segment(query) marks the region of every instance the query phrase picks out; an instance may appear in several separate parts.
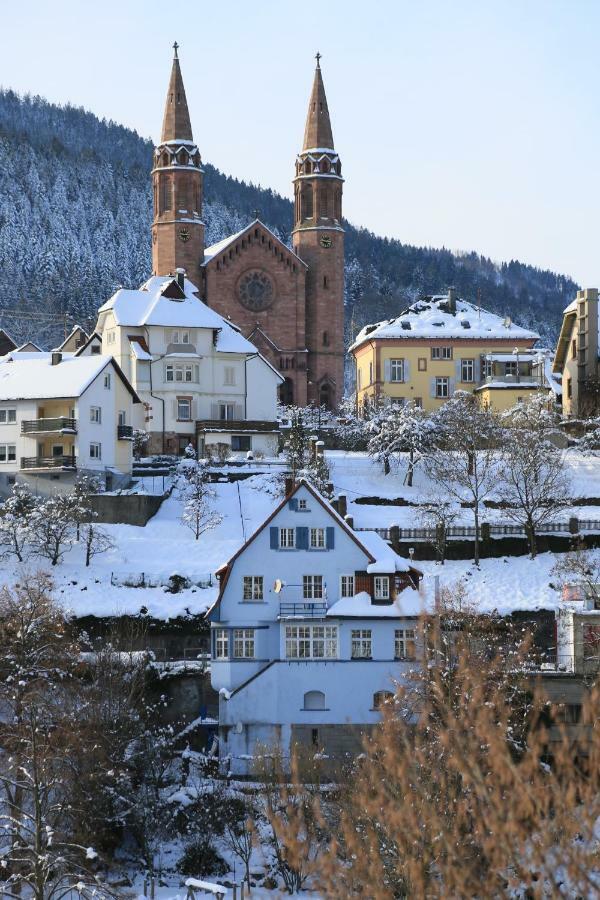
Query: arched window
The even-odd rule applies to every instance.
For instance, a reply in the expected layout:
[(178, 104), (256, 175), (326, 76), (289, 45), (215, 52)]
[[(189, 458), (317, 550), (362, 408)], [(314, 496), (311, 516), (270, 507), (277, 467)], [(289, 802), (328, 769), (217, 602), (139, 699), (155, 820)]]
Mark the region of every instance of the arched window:
[(308, 158), (305, 162), (304, 166), (304, 170), (305, 174), (311, 174), (312, 170), (312, 164), (311, 162)]
[(302, 189), (302, 219), (313, 218), (313, 190), (311, 185), (308, 185)]
[(160, 211), (163, 212), (171, 209), (171, 182), (169, 176), (163, 176), (160, 187), (161, 194), (160, 195)]
[(329, 160), (325, 158), (321, 160), (320, 165), (321, 171), (324, 173), (329, 173), (330, 169), (330, 165)]
[(314, 690), (313, 691), (309, 691), (304, 694), (304, 710), (325, 710), (325, 695), (322, 691)]
[(330, 194), (328, 189), (323, 188), (321, 192), (320, 199), (320, 217), (325, 218), (329, 217), (329, 200)]
[(179, 163), (182, 165), (187, 165), (188, 163), (188, 155), (187, 151), (183, 150), (181, 150), (179, 156)]
[(324, 331), (322, 336), (322, 340), (323, 346), (329, 346), (329, 336), (328, 331)]
[(319, 391), (319, 401), (320, 405), (325, 407), (326, 409), (330, 409), (332, 405), (331, 391), (331, 387), (328, 382), (321, 384)]
[(384, 704), (392, 700), (394, 696), (393, 692), (385, 690), (380, 690), (382, 691), (375, 692), (373, 696), (373, 708), (377, 710), (382, 708)]

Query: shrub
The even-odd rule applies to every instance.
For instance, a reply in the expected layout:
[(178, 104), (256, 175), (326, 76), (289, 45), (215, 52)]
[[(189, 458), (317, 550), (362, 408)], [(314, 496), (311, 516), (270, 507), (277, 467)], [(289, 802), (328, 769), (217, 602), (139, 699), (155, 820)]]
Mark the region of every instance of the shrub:
[(184, 875), (192, 877), (203, 875), (219, 876), (225, 874), (229, 868), (208, 837), (202, 837), (188, 844), (177, 866), (178, 871)]

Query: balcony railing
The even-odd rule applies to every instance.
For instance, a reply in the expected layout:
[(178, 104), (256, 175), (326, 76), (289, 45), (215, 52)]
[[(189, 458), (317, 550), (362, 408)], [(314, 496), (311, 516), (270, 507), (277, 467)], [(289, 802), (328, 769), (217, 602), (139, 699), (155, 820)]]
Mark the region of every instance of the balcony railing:
[(325, 618), (327, 610), (327, 606), (326, 602), (322, 601), (313, 602), (309, 601), (303, 602), (284, 602), (280, 603), (280, 607), (279, 618)]
[(133, 440), (133, 427), (130, 425), (126, 425), (118, 424), (117, 427), (117, 436), (118, 440)]
[(68, 417), (56, 417), (52, 418), (41, 418), (33, 420), (25, 420), (21, 422), (21, 434), (27, 434), (56, 433), (64, 433), (73, 434), (77, 433), (77, 423), (76, 419)]
[(43, 457), (22, 457), (20, 468), (33, 470), (34, 469), (40, 470), (53, 469), (68, 469), (72, 470), (76, 469), (76, 457), (72, 456), (60, 455), (61, 456)]

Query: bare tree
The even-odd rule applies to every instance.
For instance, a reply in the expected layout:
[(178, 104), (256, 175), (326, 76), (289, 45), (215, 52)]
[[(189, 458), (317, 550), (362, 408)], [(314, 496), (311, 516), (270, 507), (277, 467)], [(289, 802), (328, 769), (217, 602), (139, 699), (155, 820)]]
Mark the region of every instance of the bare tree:
[(206, 469), (201, 462), (189, 461), (188, 465), (182, 466), (179, 482), (179, 495), (183, 501), (182, 523), (192, 531), (197, 541), (201, 534), (218, 526), (222, 520), (222, 516), (212, 508), (212, 503), (215, 493), (207, 485)]
[(95, 556), (114, 548), (114, 543), (106, 531), (96, 524), (89, 522), (84, 528), (84, 539), (86, 551), (85, 562), (86, 567), (90, 566), (91, 559)]
[(466, 392), (456, 392), (453, 398), (441, 407), (434, 418), (434, 444), (427, 454), (425, 460), (426, 471), (433, 482), (446, 493), (448, 497), (462, 503), (467, 502), (472, 512), (475, 528), (474, 549), (474, 563), (479, 566), (480, 556), (480, 511), (483, 501), (496, 486), (498, 465), (496, 447), (499, 429), (494, 415), (480, 406), (476, 397)]
[(371, 419), (369, 431), (371, 435), (368, 445), (368, 453), (383, 463), (385, 475), (389, 473), (391, 460), (397, 459), (400, 452), (408, 452), (408, 466), (404, 481), (408, 486), (412, 488), (415, 467), (431, 438), (431, 420), (422, 408), (410, 401), (402, 405), (392, 404), (381, 409), (378, 415)]
[(453, 524), (458, 516), (458, 510), (455, 503), (448, 502), (443, 495), (429, 495), (419, 507), (419, 515), (424, 524), (433, 527), (435, 531), (434, 544), (439, 562), (443, 565), (445, 561), (448, 536), (448, 530)]
[(506, 502), (505, 515), (525, 528), (532, 558), (537, 555), (537, 529), (570, 504), (570, 482), (565, 470), (565, 452), (557, 446), (558, 431), (556, 413), (549, 409), (546, 396), (537, 396), (516, 406), (504, 415), (502, 421), (507, 429), (500, 458), (499, 476), (503, 483), (503, 498)]
[(56, 495), (48, 498), (43, 502), (37, 505), (31, 517), (31, 525), (34, 551), (37, 555), (47, 558), (53, 566), (58, 564), (62, 559), (67, 551), (71, 549), (75, 535), (76, 525), (79, 518), (75, 503), (70, 495)]
[(15, 555), (19, 562), (23, 562), (28, 550), (28, 544), (31, 540), (31, 523), (33, 514), (38, 502), (27, 486), (15, 482), (9, 496), (5, 501), (0, 510), (0, 555)]

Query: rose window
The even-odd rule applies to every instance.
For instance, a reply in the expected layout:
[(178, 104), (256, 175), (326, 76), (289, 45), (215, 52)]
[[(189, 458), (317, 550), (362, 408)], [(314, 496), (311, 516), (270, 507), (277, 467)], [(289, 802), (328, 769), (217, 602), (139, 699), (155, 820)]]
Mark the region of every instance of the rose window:
[(264, 310), (270, 306), (274, 299), (274, 290), (272, 281), (267, 274), (261, 271), (251, 271), (242, 276), (238, 286), (238, 297), (240, 302), (247, 308), (251, 310), (258, 311)]

